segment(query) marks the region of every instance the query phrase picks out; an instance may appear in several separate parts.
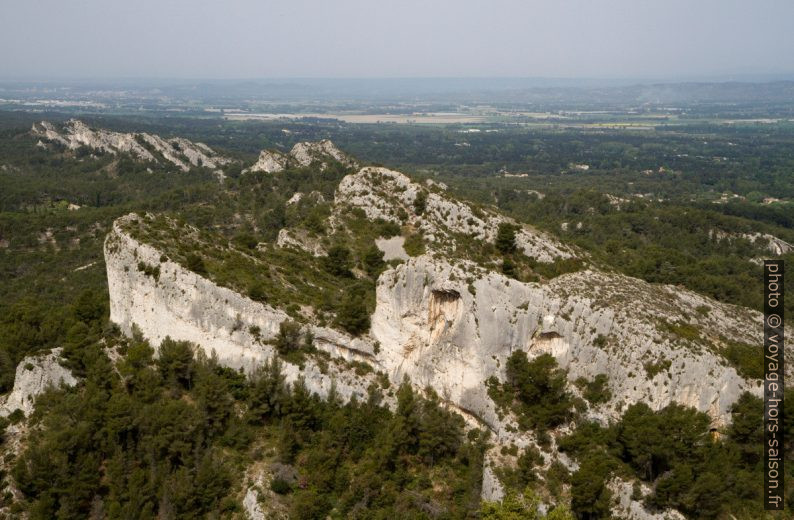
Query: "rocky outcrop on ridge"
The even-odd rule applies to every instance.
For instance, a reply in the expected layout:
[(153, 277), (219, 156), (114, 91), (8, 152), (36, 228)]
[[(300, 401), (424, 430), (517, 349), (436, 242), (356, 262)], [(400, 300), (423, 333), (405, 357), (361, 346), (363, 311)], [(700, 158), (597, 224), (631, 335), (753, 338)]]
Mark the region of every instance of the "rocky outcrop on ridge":
[[(361, 208), (370, 219), (381, 219), (392, 222), (411, 225), (422, 232), (424, 237), (438, 253), (453, 254), (458, 246), (457, 236), (464, 236), (486, 242), (493, 242), (500, 224), (514, 221), (487, 208), (476, 208), (471, 205), (454, 200), (441, 190), (433, 190), (412, 181), (402, 173), (380, 167), (365, 167), (355, 174), (346, 176), (340, 183), (336, 193), (335, 201), (339, 209), (348, 206)], [(574, 251), (547, 234), (526, 226), (520, 226), (516, 236), (516, 246), (525, 254), (542, 262), (575, 257)], [(424, 199), (424, 209), (417, 214), (417, 200)]]
[(250, 167), (243, 171), (245, 172), (253, 172), (276, 173), (286, 169), (289, 162), (289, 157), (277, 151), (271, 150), (262, 150), (256, 162)]
[(319, 162), (321, 170), (325, 168), (328, 160), (334, 160), (346, 166), (354, 166), (356, 162), (337, 148), (330, 140), (325, 139), (318, 142), (302, 142), (295, 144), (289, 153), (285, 154), (275, 150), (262, 150), (256, 162), (250, 167), (244, 170), (244, 173), (251, 172), (277, 173), (292, 166), (307, 167), (315, 162)]
[(59, 361), (61, 349), (54, 349), (50, 352), (43, 355), (28, 356), (19, 363), (16, 369), (13, 389), (0, 403), (0, 417), (5, 417), (19, 409), (27, 416), (33, 411), (36, 398), (49, 388), (56, 388), (62, 385), (67, 386), (74, 386), (78, 381), (72, 374), (70, 370), (62, 366)]
[[(283, 311), (255, 301), (218, 285), (170, 260), (161, 261), (161, 252), (136, 240), (123, 230), (123, 226), (140, 217), (133, 214), (117, 219), (104, 244), (110, 299), (110, 320), (118, 325), (125, 334), (131, 335), (136, 326), (153, 345), (159, 345), (165, 337), (195, 343), (208, 355), (215, 354), (221, 364), (250, 373), (275, 355), (275, 350), (267, 341), (275, 337), (287, 314)], [(362, 398), (367, 395), (367, 388), (372, 378), (357, 376), (343, 366), (330, 365), (327, 370), (308, 360), (302, 369), (296, 365), (284, 362), (284, 372), (291, 383), (303, 377), (309, 390), (324, 397), (335, 383), (340, 397), (347, 399), (355, 394)], [(372, 344), (326, 327), (312, 327), (315, 346), (339, 358), (349, 360), (372, 360)], [(141, 263), (159, 266), (159, 275), (155, 279), (136, 268)]]
[(233, 161), (231, 159), (218, 154), (205, 144), (197, 143), (178, 137), (167, 139), (149, 133), (123, 133), (101, 129), (93, 129), (81, 121), (72, 118), (60, 130), (50, 122), (44, 121), (33, 125), (31, 131), (33, 135), (62, 145), (71, 150), (85, 147), (111, 154), (127, 153), (140, 160), (156, 162), (163, 161), (174, 165), (182, 171), (187, 172), (193, 167), (205, 167), (220, 173), (221, 167)]
[[(716, 331), (737, 341), (756, 344), (760, 339), (761, 321), (756, 313), (712, 302), (696, 294), (667, 286), (656, 286), (621, 275), (588, 270), (559, 276), (546, 284), (524, 283), (470, 266), (455, 266), (426, 256), (412, 259), (383, 274), (378, 281), (376, 310), (372, 317), (372, 335), (381, 345), (378, 361), (396, 381), (406, 374), (420, 387), (428, 386), (499, 431), (499, 418), (482, 382), (494, 374), (501, 378), (505, 360), (516, 350), (525, 350), (531, 358), (547, 352), (556, 358), (572, 382), (582, 377), (590, 381), (600, 374), (607, 374), (612, 397), (608, 403), (590, 411), (593, 418), (603, 422), (619, 417), (628, 405), (641, 401), (658, 410), (674, 401), (709, 413), (716, 427), (729, 421), (729, 406), (745, 391), (760, 393), (760, 386), (739, 376), (717, 351), (702, 342), (685, 339), (667, 331), (666, 324), (685, 322), (705, 335)], [(710, 307), (706, 317), (693, 318), (700, 306)], [(648, 367), (665, 366), (658, 372)]]
[(290, 156), (301, 166), (309, 166), (315, 161), (322, 160), (325, 158), (330, 158), (348, 166), (352, 166), (356, 163), (345, 154), (338, 149), (330, 140), (325, 139), (318, 142), (303, 142), (295, 144), (290, 152)]
[(712, 239), (719, 240), (730, 240), (741, 239), (746, 240), (755, 245), (762, 245), (771, 254), (775, 256), (780, 256), (788, 253), (794, 251), (794, 245), (791, 244), (773, 235), (766, 233), (729, 233), (718, 230), (710, 230), (709, 235)]

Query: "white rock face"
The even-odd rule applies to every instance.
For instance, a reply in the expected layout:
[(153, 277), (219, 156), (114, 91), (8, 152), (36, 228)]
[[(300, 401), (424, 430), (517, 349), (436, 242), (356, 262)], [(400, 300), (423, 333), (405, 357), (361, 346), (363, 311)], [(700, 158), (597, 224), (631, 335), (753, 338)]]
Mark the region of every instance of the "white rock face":
[(404, 247), (405, 238), (401, 236), (396, 236), (389, 238), (380, 238), (375, 241), (376, 245), (384, 254), (384, 260), (387, 261), (395, 259), (400, 260), (409, 260), (410, 257), (405, 250)]
[(13, 389), (0, 403), (0, 417), (6, 417), (17, 409), (21, 410), (25, 415), (29, 415), (34, 409), (35, 399), (48, 388), (62, 386), (74, 386), (78, 381), (68, 369), (59, 364), (61, 349), (53, 349), (50, 353), (42, 355), (26, 357), (17, 365)]
[(295, 192), (293, 195), (286, 203), (287, 206), (298, 204), (302, 202), (312, 204), (318, 204), (326, 202), (323, 194), (318, 191), (312, 191), (308, 193), (299, 192)]
[(336, 147), (331, 141), (326, 139), (318, 142), (302, 142), (295, 144), (288, 155), (274, 150), (262, 150), (256, 163), (242, 172), (255, 172), (276, 173), (284, 170), (291, 166), (307, 167), (318, 161), (321, 169), (326, 169), (329, 158), (348, 166), (354, 166), (356, 162)]
[[(362, 208), (369, 219), (380, 219), (402, 224), (404, 218), (408, 218), (406, 223), (420, 230), (433, 248), (440, 252), (455, 251), (457, 244), (452, 234), (459, 233), (482, 241), (493, 241), (501, 223), (516, 223), (510, 219), (487, 209), (476, 210), (469, 205), (440, 194), (429, 192), (422, 185), (413, 182), (402, 173), (378, 167), (364, 167), (356, 174), (346, 176), (340, 183), (335, 196), (336, 205), (347, 205)], [(552, 237), (528, 226), (521, 226), (516, 235), (516, 246), (527, 255), (544, 262), (573, 257), (573, 251)], [(414, 202), (421, 192), (426, 198), (425, 209), (421, 215), (416, 215)]]
[(301, 166), (309, 166), (315, 161), (321, 161), (325, 158), (329, 157), (343, 164), (350, 166), (355, 165), (354, 161), (341, 151), (329, 140), (325, 139), (318, 142), (303, 142), (295, 144), (290, 152), (290, 156)]
[(752, 234), (747, 234), (743, 236), (754, 243), (758, 241), (768, 244), (765, 246), (770, 253), (776, 256), (780, 256), (794, 251), (794, 245), (791, 244), (773, 235), (767, 234), (756, 233)]
[[(142, 217), (132, 214), (116, 221), (105, 242), (105, 253), (110, 299), (110, 320), (118, 325), (125, 334), (131, 335), (135, 326), (154, 347), (167, 337), (194, 343), (210, 355), (214, 352), (221, 364), (250, 373), (274, 355), (273, 347), (261, 341), (271, 339), (278, 333), (280, 323), (288, 317), (285, 312), (251, 300), (228, 289), (219, 286), (171, 261), (160, 261), (161, 253), (152, 247), (137, 241), (121, 229), (122, 223)], [(309, 359), (303, 368), (284, 362), (283, 371), (290, 382), (305, 379), (306, 387), (324, 397), (335, 383), (338, 394), (346, 400), (354, 394), (364, 398), (373, 376), (359, 376), (331, 362), (326, 372)], [(330, 329), (312, 326), (316, 347), (347, 360), (369, 360), (372, 364), (372, 345)], [(139, 262), (160, 267), (158, 280), (137, 269)], [(259, 338), (253, 334), (253, 327), (259, 328)]]
[[(633, 484), (619, 479), (615, 479), (608, 483), (608, 487), (613, 495), (613, 501), (611, 512), (615, 517), (624, 520), (685, 520), (686, 516), (675, 510), (669, 509), (656, 513), (648, 511), (641, 502), (632, 500)], [(648, 494), (651, 490), (644, 484), (640, 486), (644, 495)]]
[(267, 518), (264, 510), (259, 502), (259, 494), (264, 487), (264, 476), (260, 471), (253, 480), (253, 484), (247, 488), (243, 501), (243, 507), (249, 520), (264, 520)]
[[(476, 273), (424, 255), (386, 272), (378, 279), (376, 311), (372, 317), (372, 336), (382, 345), (377, 359), (395, 381), (407, 374), (420, 388), (428, 385), (457, 406), (473, 414), (498, 431), (500, 422), (483, 383), (491, 375), (502, 377), (505, 359), (516, 350), (525, 350), (530, 358), (549, 352), (567, 372), (570, 382), (582, 377), (591, 380), (598, 374), (607, 374), (613, 399), (592, 413), (597, 420), (617, 418), (628, 405), (642, 401), (657, 410), (675, 401), (708, 413), (717, 425), (729, 421), (729, 407), (746, 390), (761, 395), (758, 383), (745, 381), (722, 357), (705, 346), (690, 344), (661, 330), (655, 324), (665, 321), (675, 323), (687, 317), (706, 334), (721, 334), (738, 341), (759, 344), (762, 328), (759, 314), (713, 302), (688, 291), (650, 284), (621, 275), (587, 271), (560, 276), (544, 285), (522, 283), (495, 273)], [(669, 361), (669, 368), (650, 377), (645, 367), (650, 364), (664, 364)], [(711, 310), (707, 317), (694, 318), (698, 306), (708, 304)], [(465, 281), (474, 278), (470, 288)]]
[[(336, 212), (359, 206), (371, 220), (378, 218), (423, 230), (430, 251), (382, 273), (377, 282), (376, 303), (370, 334), (358, 339), (328, 328), (312, 327), (317, 347), (340, 358), (366, 362), (398, 385), (406, 375), (418, 391), (431, 386), (448, 406), (459, 412), (469, 424), (489, 429), (497, 447), (514, 443), (521, 448), (533, 442), (533, 434), (516, 432), (508, 415), (500, 419), (483, 383), (493, 375), (503, 380), (506, 361), (515, 350), (525, 351), (530, 359), (549, 352), (568, 373), (569, 382), (606, 374), (612, 398), (604, 404), (589, 408), (588, 417), (603, 422), (618, 418), (630, 404), (645, 402), (655, 411), (675, 402), (707, 412), (716, 428), (730, 422), (730, 407), (745, 390), (760, 396), (760, 382), (745, 380), (721, 356), (722, 338), (761, 347), (762, 321), (759, 313), (731, 305), (725, 305), (680, 288), (649, 284), (638, 279), (591, 269), (556, 277), (543, 284), (520, 282), (462, 260), (452, 260), (458, 234), (485, 241), (494, 239), (499, 223), (511, 221), (487, 209), (478, 209), (431, 192), (400, 173), (381, 168), (364, 168), (342, 180), (335, 196)], [(249, 370), (273, 355), (272, 348), (251, 335), (250, 326), (260, 327), (263, 339), (274, 337), (286, 313), (250, 300), (167, 261), (160, 264), (159, 252), (124, 233), (119, 224), (118, 220), (105, 245), (112, 318), (128, 334), (134, 323), (156, 345), (166, 336), (195, 342), (207, 351), (215, 350), (222, 363)], [(287, 364), (284, 371), (292, 382), (303, 376), (309, 389), (326, 396), (335, 380), (340, 396), (364, 395), (371, 378), (358, 376), (335, 364), (325, 373), (310, 361), (303, 370)], [(525, 225), (517, 234), (520, 249), (541, 261), (573, 257), (576, 251)], [(491, 500), (501, 497), (501, 486), (491, 470), (499, 451), (488, 452), (482, 497)], [(160, 266), (159, 281), (137, 270), (138, 261)], [(290, 244), (292, 230), (283, 230), (282, 247), (306, 247), (306, 243)], [(424, 210), (417, 216), (414, 203), (421, 192), (426, 198)]]
[(284, 248), (295, 248), (306, 252), (314, 256), (323, 256), (327, 254), (326, 250), (318, 240), (311, 238), (305, 230), (294, 230), (285, 228), (280, 230), (277, 237), (276, 246)]
[(289, 157), (277, 151), (269, 150), (262, 150), (258, 158), (257, 162), (243, 172), (257, 172), (274, 173), (282, 171), (288, 167)]
[(710, 230), (709, 235), (712, 239), (719, 240), (745, 239), (754, 244), (764, 245), (766, 250), (771, 254), (775, 256), (780, 256), (788, 253), (794, 251), (794, 245), (791, 244), (773, 235), (764, 233), (729, 233), (718, 230)]
[(215, 170), (232, 161), (218, 154), (205, 144), (193, 142), (183, 138), (172, 138), (167, 140), (159, 136), (146, 133), (122, 133), (100, 129), (92, 129), (81, 121), (73, 119), (68, 121), (61, 133), (52, 123), (45, 121), (32, 125), (32, 133), (47, 140), (59, 143), (72, 150), (86, 147), (112, 154), (128, 153), (139, 160), (157, 162), (161, 158), (186, 172), (192, 167), (204, 167)]
[(144, 160), (155, 161), (155, 157), (135, 139), (135, 135), (103, 130), (93, 130), (81, 121), (73, 119), (66, 123), (63, 133), (58, 132), (54, 125), (45, 121), (33, 125), (32, 132), (48, 140), (57, 142), (72, 150), (82, 147), (87, 147), (109, 153), (114, 154), (121, 152), (129, 153), (138, 158)]

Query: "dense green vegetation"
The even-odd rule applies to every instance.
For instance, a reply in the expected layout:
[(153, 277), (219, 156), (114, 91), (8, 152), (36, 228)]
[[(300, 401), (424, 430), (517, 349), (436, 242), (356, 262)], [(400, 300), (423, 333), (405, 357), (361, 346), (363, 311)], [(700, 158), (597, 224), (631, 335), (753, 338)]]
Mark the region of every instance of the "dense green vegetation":
[(506, 368), (506, 382), (500, 383), (494, 376), (487, 381), (489, 396), (504, 410), (511, 410), (518, 418), (518, 424), (521, 429), (542, 432), (555, 428), (573, 417), (576, 401), (566, 388), (567, 381), (565, 372), (558, 368), (556, 360), (549, 354), (543, 354), (529, 361), (525, 351), (517, 351), (508, 358)]
[[(87, 122), (118, 130), (152, 131), (165, 135), (181, 135), (205, 142), (232, 156), (251, 161), (258, 150), (267, 147), (286, 149), (299, 140), (332, 138), (339, 146), (365, 160), (383, 163), (443, 179), (464, 197), (499, 206), (503, 210), (585, 247), (606, 265), (650, 281), (679, 284), (721, 300), (758, 308), (760, 291), (752, 291), (760, 279), (760, 267), (748, 260), (769, 256), (762, 243), (750, 244), (740, 237), (714, 238), (729, 234), (764, 232), (794, 243), (794, 205), (790, 203), (760, 204), (764, 196), (791, 200), (792, 166), (790, 152), (794, 137), (790, 125), (659, 126), (653, 131), (524, 128), (505, 125), (485, 126), (481, 132), (460, 134), (465, 126), (423, 127), (404, 125), (349, 125), (320, 120), (270, 123), (256, 122), (221, 122), (214, 119), (93, 116)], [(319, 191), (328, 201), (338, 178), (333, 170), (320, 177), (307, 170), (276, 179), (266, 175), (239, 177), (240, 163), (227, 167), (230, 191), (240, 191), (229, 201), (226, 190), (217, 191), (208, 171), (187, 175), (149, 175), (144, 164), (110, 156), (63, 158), (40, 148), (23, 132), (39, 115), (4, 115), (0, 147), (6, 170), (0, 171), (3, 187), (0, 210), (17, 211), (22, 208), (47, 207), (60, 200), (101, 207), (129, 202), (137, 208), (149, 206), (153, 194), (172, 199), (163, 205), (172, 210), (184, 205), (189, 222), (202, 226), (245, 227), (272, 239), (289, 216), (277, 206), (295, 191)], [(322, 208), (312, 216), (303, 215), (310, 227), (323, 223)], [(526, 173), (526, 177), (501, 177), (499, 171)], [(627, 199), (616, 206), (603, 193)], [(242, 208), (249, 216), (241, 221), (232, 216)], [(19, 176), (18, 171), (36, 170), (35, 176)], [(571, 166), (587, 164), (587, 171)]]
[[(267, 460), (294, 468), (295, 481), (273, 481), (293, 519), (339, 518), (464, 518), (479, 509), (479, 488), (484, 440), (476, 431), (464, 437), (461, 418), (441, 408), (434, 393), (422, 399), (406, 383), (397, 390), (398, 405), (394, 414), (380, 404), (380, 393), (373, 391), (365, 402), (342, 403), (332, 395), (326, 401), (308, 393), (302, 383), (287, 384), (276, 361), (263, 367), (251, 380), (199, 354), (187, 343), (164, 340), (154, 361), (152, 347), (140, 339), (127, 340), (110, 331), (101, 343), (85, 330), (74, 332), (67, 350), (70, 361), (85, 379), (77, 388), (47, 393), (41, 400), (32, 423), (42, 425), (31, 434), (28, 445), (14, 465), (12, 473), (26, 499), (13, 505), (14, 510), (28, 510), (33, 518), (83, 518), (104, 513), (111, 518), (177, 518), (228, 517), (240, 513), (240, 478), (250, 461)], [(115, 371), (107, 355), (110, 349), (122, 355)], [(96, 320), (78, 322), (89, 328)]]
[[(763, 513), (762, 489), (763, 423), (763, 405), (761, 400), (745, 393), (733, 407), (733, 423), (723, 432), (710, 432), (710, 419), (706, 414), (674, 404), (654, 413), (645, 403), (634, 404), (627, 409), (620, 421), (606, 428), (590, 422), (581, 424), (576, 431), (560, 442), (559, 448), (578, 459), (582, 466), (572, 477), (572, 508), (578, 518), (607, 518), (611, 493), (606, 484), (615, 474), (627, 480), (636, 478), (653, 485), (653, 492), (641, 498), (650, 508), (675, 508), (692, 518), (721, 518), (729, 513), (738, 518), (760, 518)], [(791, 437), (794, 432), (794, 421), (788, 420), (785, 427), (789, 445), (785, 450), (792, 450)], [(794, 500), (794, 486), (788, 484), (787, 500)], [(788, 391), (785, 397), (794, 399), (794, 392)], [(774, 518), (786, 518), (785, 513)]]

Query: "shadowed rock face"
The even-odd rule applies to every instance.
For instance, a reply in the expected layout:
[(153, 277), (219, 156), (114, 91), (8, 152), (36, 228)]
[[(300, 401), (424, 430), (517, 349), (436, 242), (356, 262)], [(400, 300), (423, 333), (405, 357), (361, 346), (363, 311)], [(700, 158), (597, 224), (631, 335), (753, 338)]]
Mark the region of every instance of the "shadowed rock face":
[(454, 290), (435, 289), (431, 293), (429, 304), (428, 322), (430, 329), (430, 343), (436, 343), (450, 329), (454, 326), (455, 322), (459, 317), (461, 308), (460, 303), (460, 294)]

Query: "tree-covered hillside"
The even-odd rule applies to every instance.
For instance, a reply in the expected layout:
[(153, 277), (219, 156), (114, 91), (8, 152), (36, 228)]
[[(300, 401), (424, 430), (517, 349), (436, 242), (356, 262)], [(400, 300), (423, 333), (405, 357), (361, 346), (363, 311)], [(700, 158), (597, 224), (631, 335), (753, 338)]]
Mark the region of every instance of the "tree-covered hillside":
[[(761, 261), (782, 247), (784, 260), (794, 260), (786, 245), (794, 244), (794, 131), (789, 123), (766, 126), (715, 124), (664, 126), (645, 131), (499, 124), (479, 126), (354, 125), (325, 120), (241, 122), (212, 117), (113, 116), (89, 113), (86, 122), (118, 131), (144, 131), (202, 141), (231, 159), (222, 182), (205, 167), (182, 173), (166, 165), (84, 148), (70, 150), (30, 135), (29, 125), (44, 118), (63, 121), (63, 114), (0, 113), (0, 394), (10, 391), (25, 357), (62, 347), (64, 362), (80, 380), (76, 387), (44, 393), (31, 418), (15, 412), (3, 419), (4, 483), (16, 482), (0, 493), (0, 512), (14, 518), (243, 518), (246, 494), (268, 511), (286, 518), (581, 519), (609, 518), (617, 480), (634, 487), (630, 497), (656, 513), (672, 507), (690, 518), (760, 518), (761, 401), (747, 392), (733, 407), (733, 423), (713, 431), (707, 415), (675, 404), (659, 409), (640, 404), (627, 405), (613, 421), (593, 422), (593, 409), (610, 399), (606, 376), (572, 382), (549, 354), (530, 359), (521, 351), (505, 360), (505, 377), (482, 381), (500, 417), (516, 417), (515, 430), (531, 436), (537, 447), (503, 446), (503, 459), (515, 462), (493, 470), (508, 494), (501, 502), (482, 502), (484, 453), (494, 441), (486, 428), (471, 428), (434, 390), (392, 384), (383, 376), (364, 399), (318, 398), (299, 382), (289, 385), (278, 360), (260, 367), (251, 378), (199, 353), (193, 344), (169, 340), (154, 346), (139, 336), (125, 338), (109, 320), (107, 282), (102, 247), (114, 220), (132, 212), (149, 215), (126, 231), (158, 247), (163, 257), (251, 299), (283, 309), (289, 317), (272, 343), (282, 362), (300, 363), (306, 356), (321, 356), (303, 329), (309, 307), (316, 323), (359, 336), (369, 331), (378, 275), (402, 260), (385, 261), (374, 240), (402, 236), (408, 258), (425, 252), (424, 237), (413, 227), (368, 217), (360, 208), (331, 215), (339, 181), (356, 169), (334, 161), (274, 173), (244, 172), (262, 148), (289, 150), (296, 142), (329, 138), (364, 164), (384, 164), (449, 186), (446, 192), (540, 228), (584, 252), (583, 258), (541, 263), (515, 250), (516, 223), (499, 225), (492, 243), (456, 235), (457, 255), (520, 282), (541, 283), (589, 265), (658, 283), (681, 286), (722, 302), (759, 310), (761, 299)], [(758, 378), (761, 366), (750, 344), (727, 344), (724, 363), (748, 378)], [(317, 256), (275, 245), (282, 229), (298, 230), (324, 253)], [(665, 324), (675, 335), (711, 342), (711, 335), (679, 324)], [(426, 210), (428, 194), (424, 192), (408, 210), (418, 217)], [(670, 364), (646, 362), (648, 375), (669, 371)], [(160, 268), (139, 262), (137, 270), (156, 279)], [(794, 317), (794, 284), (788, 284), (786, 310)], [(349, 363), (350, 370), (371, 373), (369, 365)], [(544, 463), (551, 452), (571, 463)], [(785, 423), (791, 453), (794, 422)], [(786, 495), (794, 504), (794, 473)]]

